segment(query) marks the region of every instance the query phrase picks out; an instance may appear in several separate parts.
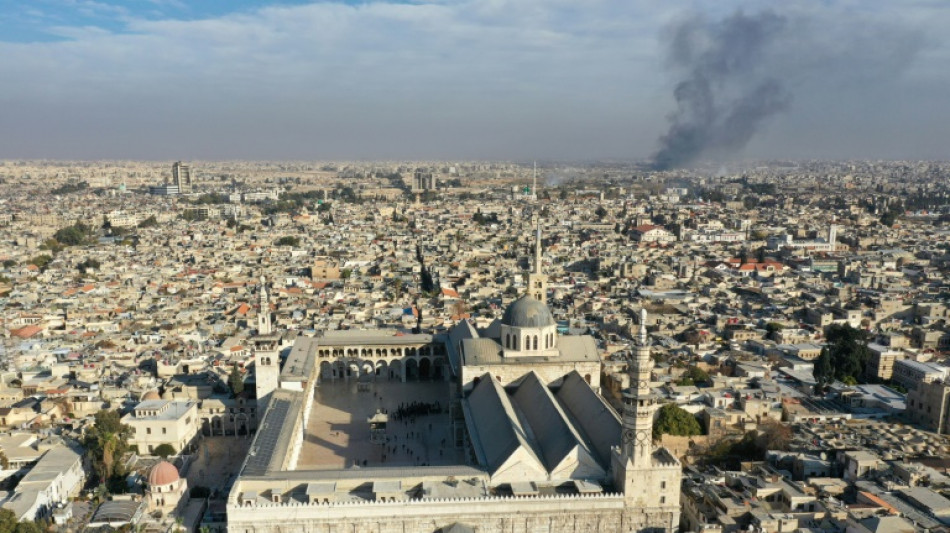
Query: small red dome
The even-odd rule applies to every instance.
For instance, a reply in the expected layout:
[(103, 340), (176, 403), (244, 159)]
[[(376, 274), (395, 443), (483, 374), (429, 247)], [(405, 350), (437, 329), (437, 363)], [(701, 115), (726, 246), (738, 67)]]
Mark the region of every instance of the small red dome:
[(171, 484), (179, 480), (180, 478), (177, 468), (167, 461), (161, 461), (150, 470), (148, 477), (148, 482), (149, 486), (162, 486)]

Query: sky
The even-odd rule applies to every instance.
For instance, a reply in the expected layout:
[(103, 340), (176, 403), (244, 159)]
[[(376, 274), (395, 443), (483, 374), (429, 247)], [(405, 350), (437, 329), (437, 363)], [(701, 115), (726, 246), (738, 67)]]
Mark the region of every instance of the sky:
[[(709, 72), (710, 58), (727, 60), (725, 74), (711, 77), (715, 126), (703, 130), (713, 136), (730, 136), (729, 109), (749, 109), (745, 99), (764, 83), (780, 87), (781, 104), (743, 127), (740, 142), (713, 140), (692, 159), (950, 159), (950, 42), (950, 3), (945, 0), (755, 0), (434, 0), (430, 1), (86, 0), (0, 0), (0, 159), (280, 160), (407, 159), (575, 160), (652, 158), (690, 115), (676, 88)], [(756, 40), (722, 30), (730, 22), (776, 20)]]

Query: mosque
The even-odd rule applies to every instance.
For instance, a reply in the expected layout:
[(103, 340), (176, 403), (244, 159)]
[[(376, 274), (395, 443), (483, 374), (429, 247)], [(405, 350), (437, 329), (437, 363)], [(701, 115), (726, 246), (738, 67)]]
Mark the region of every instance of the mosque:
[(268, 336), (256, 345), (257, 392), (266, 407), (253, 442), (227, 499), (228, 531), (250, 533), (287, 531), (409, 533), (464, 532), (672, 532), (679, 527), (681, 466), (675, 457), (652, 442), (652, 421), (657, 402), (650, 389), (652, 363), (644, 316), (633, 357), (627, 362), (631, 386), (623, 392), (622, 412), (616, 412), (599, 393), (602, 365), (593, 337), (561, 335), (544, 299), (546, 281), (540, 270), (540, 245), (534, 271), (529, 277), (528, 293), (510, 304), (500, 319), (481, 330), (462, 320), (443, 335), (397, 335), (384, 331), (332, 332), (316, 337), (298, 337), (282, 365)]

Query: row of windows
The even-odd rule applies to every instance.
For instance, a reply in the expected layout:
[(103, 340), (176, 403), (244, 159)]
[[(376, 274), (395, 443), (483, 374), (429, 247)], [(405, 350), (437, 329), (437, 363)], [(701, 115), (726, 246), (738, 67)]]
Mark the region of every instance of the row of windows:
[[(519, 342), (519, 335), (505, 334), (505, 348), (516, 350), (522, 349), (527, 350), (539, 350), (539, 336), (535, 335), (533, 336), (527, 335)], [(554, 334), (552, 333), (543, 335), (543, 339), (544, 349), (548, 349), (554, 347)], [(519, 343), (524, 347), (519, 349)]]

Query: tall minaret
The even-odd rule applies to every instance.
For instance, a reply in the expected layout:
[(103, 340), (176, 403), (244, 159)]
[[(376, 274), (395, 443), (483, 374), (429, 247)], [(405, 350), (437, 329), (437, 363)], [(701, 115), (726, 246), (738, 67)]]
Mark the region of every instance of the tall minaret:
[(527, 294), (542, 303), (546, 303), (546, 277), (542, 272), (542, 246), (541, 235), (540, 216), (537, 223), (535, 248), (534, 271), (528, 275), (528, 289)]
[(538, 200), (537, 185), (537, 165), (535, 160), (534, 164), (533, 175), (533, 182), (531, 191), (533, 199)]
[(258, 335), (270, 335), (272, 332), (272, 327), (270, 307), (266, 286), (266, 281), (264, 276), (261, 276), (260, 280), (259, 299), (260, 309), (258, 315)]
[(653, 450), (652, 437), (653, 416), (656, 405), (656, 399), (653, 395), (649, 386), (651, 379), (651, 372), (653, 365), (646, 327), (647, 317), (647, 309), (641, 309), (639, 331), (633, 357), (629, 362), (629, 388), (623, 391), (623, 399), (622, 422), (623, 426), (622, 457), (635, 468), (646, 468), (652, 465), (651, 458)]
[(613, 449), (611, 468), (615, 488), (624, 494), (625, 508), (633, 510), (624, 517), (629, 520), (629, 531), (654, 531), (668, 533), (675, 532), (679, 524), (680, 508), (680, 489), (682, 473), (680, 462), (665, 448), (654, 446), (652, 436), (653, 416), (657, 406), (657, 398), (653, 395), (649, 386), (653, 364), (646, 328), (647, 312), (642, 308), (640, 315), (640, 327), (633, 356), (629, 362), (629, 387), (623, 391), (622, 424), (621, 446)]

